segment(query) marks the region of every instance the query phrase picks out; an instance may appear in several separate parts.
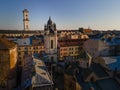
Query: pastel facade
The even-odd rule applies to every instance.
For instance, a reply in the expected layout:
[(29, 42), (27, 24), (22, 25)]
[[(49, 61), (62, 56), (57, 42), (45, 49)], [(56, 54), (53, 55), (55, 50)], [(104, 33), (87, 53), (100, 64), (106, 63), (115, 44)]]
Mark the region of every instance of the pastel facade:
[(73, 40), (69, 39), (71, 40), (65, 40), (61, 41), (63, 40), (59, 41), (58, 42), (58, 56), (60, 61), (62, 60), (71, 59), (69, 58), (74, 59), (78, 59), (79, 58), (80, 50), (82, 46), (81, 47), (81, 42), (77, 39), (78, 40)]
[(38, 44), (40, 45), (24, 45), (18, 46), (18, 58), (20, 65), (22, 65), (23, 67), (24, 63), (24, 57), (26, 54), (31, 55), (33, 55), (35, 53), (42, 53), (40, 52), (44, 51), (44, 45), (42, 44)]

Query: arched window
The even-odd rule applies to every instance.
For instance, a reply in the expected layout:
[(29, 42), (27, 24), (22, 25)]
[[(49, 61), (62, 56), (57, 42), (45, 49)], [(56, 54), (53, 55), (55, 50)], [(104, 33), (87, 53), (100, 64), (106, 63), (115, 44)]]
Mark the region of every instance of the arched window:
[(28, 29), (28, 25), (26, 25), (26, 29)]
[(54, 61), (54, 57), (52, 55), (51, 57), (51, 61), (53, 62)]
[(51, 49), (53, 49), (53, 40), (51, 40)]

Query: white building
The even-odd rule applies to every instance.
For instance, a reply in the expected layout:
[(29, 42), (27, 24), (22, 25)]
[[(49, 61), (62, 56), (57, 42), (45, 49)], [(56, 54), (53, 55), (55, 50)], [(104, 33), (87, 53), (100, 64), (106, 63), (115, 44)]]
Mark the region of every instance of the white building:
[(57, 62), (57, 33), (56, 24), (52, 22), (51, 18), (49, 16), (49, 19), (47, 23), (47, 25), (45, 25), (44, 30), (44, 42), (45, 52), (48, 54), (50, 62)]
[(26, 9), (24, 9), (23, 12), (23, 21), (24, 29), (25, 31), (29, 31), (30, 29), (29, 20), (29, 16), (28, 18), (29, 11)]

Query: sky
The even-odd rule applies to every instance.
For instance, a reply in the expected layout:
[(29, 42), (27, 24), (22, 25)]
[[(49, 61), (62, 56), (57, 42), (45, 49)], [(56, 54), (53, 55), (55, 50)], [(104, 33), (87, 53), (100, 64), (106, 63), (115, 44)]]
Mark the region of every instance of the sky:
[(46, 24), (49, 18), (50, 15), (51, 17), (53, 22), (55, 22), (58, 30), (69, 30), (78, 29), (79, 27), (88, 28), (88, 27), (94, 30), (120, 30), (120, 0), (0, 0), (0, 29), (9, 30), (23, 30), (23, 15), (22, 11), (25, 9), (28, 9), (29, 13), (30, 25), (30, 30), (43, 30), (44, 28), (44, 24)]

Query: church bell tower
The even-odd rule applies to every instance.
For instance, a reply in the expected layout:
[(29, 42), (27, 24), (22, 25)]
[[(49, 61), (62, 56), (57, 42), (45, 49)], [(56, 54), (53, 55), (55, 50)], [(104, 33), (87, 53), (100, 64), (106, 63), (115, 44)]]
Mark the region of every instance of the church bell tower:
[(30, 27), (29, 22), (29, 16), (28, 18), (29, 11), (26, 9), (24, 9), (23, 12), (23, 23), (24, 29), (25, 31), (29, 31)]
[(57, 62), (57, 33), (56, 24), (52, 22), (51, 17), (49, 17), (49, 19), (47, 23), (44, 27), (44, 40), (45, 52), (48, 54), (50, 62)]

